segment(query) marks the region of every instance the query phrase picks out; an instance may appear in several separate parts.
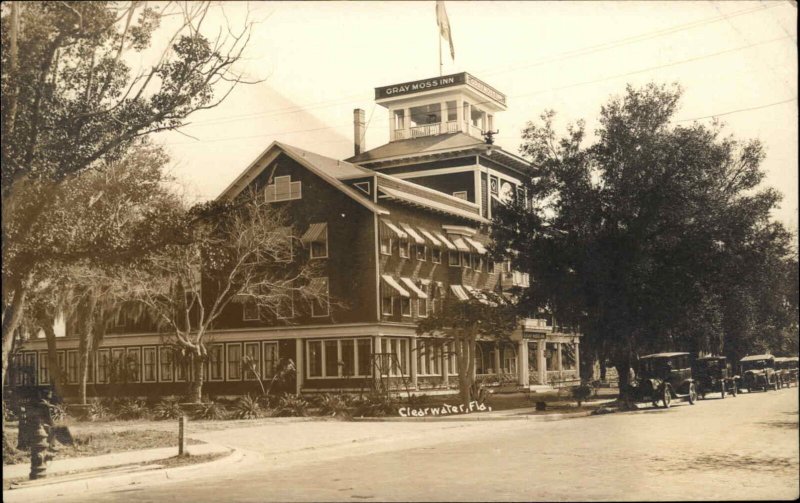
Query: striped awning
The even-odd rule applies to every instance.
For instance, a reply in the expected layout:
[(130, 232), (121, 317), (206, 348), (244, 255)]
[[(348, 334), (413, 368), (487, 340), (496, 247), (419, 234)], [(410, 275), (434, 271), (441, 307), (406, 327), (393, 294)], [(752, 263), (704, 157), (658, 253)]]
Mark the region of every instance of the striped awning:
[(411, 297), (410, 293), (399, 284), (392, 276), (388, 275), (383, 275), (381, 276), (385, 283), (398, 292), (401, 296), (410, 298)]
[(461, 237), (457, 236), (452, 236), (452, 241), (455, 246), (456, 249), (463, 252), (471, 252), (471, 248), (467, 245)]
[(419, 229), (423, 236), (429, 240), (433, 246), (438, 246), (436, 247), (442, 246), (442, 243), (435, 237), (434, 237), (432, 233), (424, 229), (419, 228), (421, 229)]
[(392, 222), (383, 218), (381, 221), (390, 231), (394, 233), (396, 237), (403, 239), (407, 238), (407, 234)]
[(327, 232), (327, 223), (314, 223), (310, 225), (309, 229), (305, 232), (301, 238), (301, 242), (305, 244), (313, 242), (321, 241), (322, 236)]
[(469, 237), (464, 236), (464, 240), (479, 254), (486, 254), (487, 250), (484, 246), (484, 245), (477, 241)]
[(425, 244), (424, 238), (417, 233), (409, 224), (403, 223), (401, 221), (400, 225), (411, 237), (417, 244)]
[(400, 277), (401, 281), (419, 298), (423, 299), (427, 299), (428, 295), (422, 290), (409, 278), (405, 277)]
[(496, 303), (492, 301), (481, 291), (471, 286), (467, 285), (463, 285), (464, 289), (474, 298), (480, 302), (487, 305), (496, 305)]
[(451, 290), (456, 297), (460, 300), (465, 301), (469, 300), (469, 296), (465, 290), (462, 285), (450, 285)]
[(456, 250), (456, 246), (445, 237), (443, 233), (438, 232), (434, 232), (435, 236), (450, 250)]

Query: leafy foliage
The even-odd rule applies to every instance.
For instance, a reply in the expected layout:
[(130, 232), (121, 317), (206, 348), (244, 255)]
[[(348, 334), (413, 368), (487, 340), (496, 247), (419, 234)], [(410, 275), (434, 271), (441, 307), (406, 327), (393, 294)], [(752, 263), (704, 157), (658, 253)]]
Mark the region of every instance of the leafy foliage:
[(326, 393), (320, 397), (319, 404), (319, 411), (321, 415), (342, 418), (346, 418), (350, 416), (349, 405), (343, 395), (338, 395)]
[(355, 415), (362, 417), (381, 417), (389, 415), (397, 415), (400, 402), (388, 393), (370, 393), (355, 403)]
[(213, 401), (201, 403), (197, 410), (196, 417), (200, 419), (213, 420), (221, 420), (228, 417), (228, 412), (224, 405)]
[(306, 417), (308, 414), (308, 410), (309, 404), (302, 396), (286, 393), (279, 401), (275, 414), (275, 416), (284, 417)]
[(109, 418), (111, 415), (111, 411), (108, 405), (106, 405), (102, 400), (96, 399), (90, 402), (86, 415), (86, 419), (90, 421), (97, 421)]
[(173, 399), (163, 399), (153, 408), (153, 418), (164, 420), (180, 418), (184, 413), (177, 400)]
[(239, 397), (234, 405), (232, 413), (235, 418), (240, 419), (256, 419), (262, 416), (265, 412), (262, 408), (257, 398), (250, 395)]
[(116, 416), (120, 419), (130, 420), (141, 419), (147, 417), (149, 412), (144, 401), (135, 399), (123, 399), (115, 404)]
[[(496, 257), (510, 258), (515, 269), (530, 273), (535, 280), (522, 296), (520, 306), (525, 311), (548, 310), (564, 325), (581, 327), (583, 355), (613, 359), (624, 369), (624, 362), (638, 353), (665, 350), (725, 352), (736, 358), (756, 347), (786, 347), (778, 340), (797, 332), (797, 288), (784, 280), (786, 271), (797, 267), (796, 253), (791, 250), (789, 233), (769, 215), (781, 197), (774, 189), (762, 187), (764, 148), (757, 140), (741, 141), (723, 135), (721, 123), (677, 125), (672, 122), (683, 91), (679, 87), (650, 84), (641, 88), (628, 87), (624, 96), (612, 98), (601, 110), (595, 141), (586, 147), (584, 123), (571, 124), (563, 136), (555, 134), (554, 112), (546, 112), (539, 123), (528, 123), (521, 151), (532, 161), (531, 175), (526, 184), (533, 204), (518, 200), (497, 209), (493, 230)], [(796, 336), (785, 345), (797, 348)]]

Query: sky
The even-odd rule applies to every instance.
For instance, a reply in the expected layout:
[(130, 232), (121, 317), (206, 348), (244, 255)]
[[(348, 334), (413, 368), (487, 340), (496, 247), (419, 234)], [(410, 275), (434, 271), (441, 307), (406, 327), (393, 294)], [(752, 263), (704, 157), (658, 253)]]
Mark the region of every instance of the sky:
[[(582, 118), (593, 132), (602, 105), (612, 96), (624, 94), (626, 84), (679, 83), (685, 91), (676, 119), (687, 125), (695, 119), (709, 124), (715, 116), (725, 123), (725, 132), (739, 139), (759, 138), (766, 147), (765, 182), (786, 196), (774, 216), (796, 231), (798, 198), (797, 3), (781, 1), (590, 2), (445, 2), (455, 50), (454, 62), (443, 43), (443, 74), (467, 71), (508, 95), (508, 110), (496, 115), (497, 144), (517, 154), (524, 126), (547, 109), (556, 110), (559, 129)], [(225, 20), (234, 25), (253, 19), (252, 36), (238, 70), (261, 83), (240, 86), (218, 107), (192, 115), (183, 131), (161, 133), (155, 138), (171, 152), (173, 174), (196, 200), (213, 199), (275, 139), (341, 160), (353, 155), (353, 108), (364, 108), (367, 119), (366, 148), (374, 148), (389, 141), (388, 111), (374, 103), (374, 87), (437, 76), (439, 72), (439, 43), (434, 1), (400, 2), (224, 2), (210, 9), (204, 28), (213, 34)]]

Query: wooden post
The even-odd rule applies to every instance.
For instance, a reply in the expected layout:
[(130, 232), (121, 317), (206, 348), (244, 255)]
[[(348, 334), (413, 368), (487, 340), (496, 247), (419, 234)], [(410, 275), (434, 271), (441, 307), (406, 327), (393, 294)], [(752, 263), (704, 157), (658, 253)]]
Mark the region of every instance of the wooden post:
[(178, 455), (182, 456), (186, 454), (186, 440), (185, 433), (186, 435), (187, 416), (182, 414), (179, 420), (179, 451)]

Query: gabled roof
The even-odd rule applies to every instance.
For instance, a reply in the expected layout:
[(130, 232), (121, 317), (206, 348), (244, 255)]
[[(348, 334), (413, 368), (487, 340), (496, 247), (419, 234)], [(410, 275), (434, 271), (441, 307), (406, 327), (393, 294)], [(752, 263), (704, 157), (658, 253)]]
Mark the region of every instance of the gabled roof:
[(351, 198), (373, 212), (380, 214), (389, 214), (387, 210), (376, 204), (362, 193), (342, 182), (339, 178), (350, 178), (358, 176), (374, 176), (373, 171), (343, 161), (339, 161), (275, 141), (261, 154), (219, 195), (217, 199), (234, 198), (252, 182), (267, 166), (270, 162), (263, 162), (267, 159), (277, 157), (278, 154), (283, 153)]
[(773, 355), (769, 354), (762, 354), (758, 355), (752, 355), (746, 356), (740, 360), (741, 362), (750, 361), (754, 361), (774, 358)]

